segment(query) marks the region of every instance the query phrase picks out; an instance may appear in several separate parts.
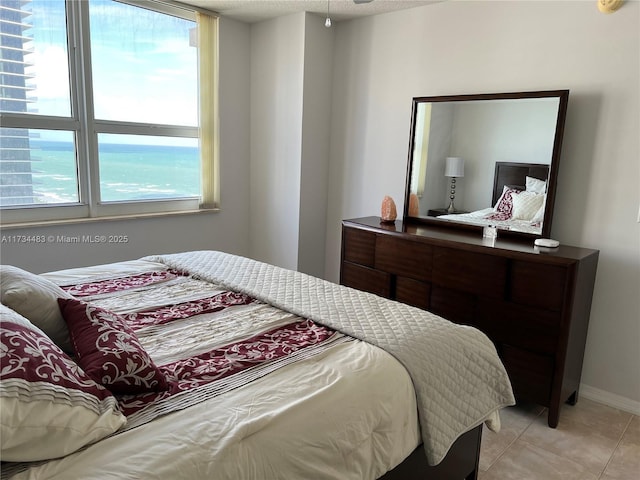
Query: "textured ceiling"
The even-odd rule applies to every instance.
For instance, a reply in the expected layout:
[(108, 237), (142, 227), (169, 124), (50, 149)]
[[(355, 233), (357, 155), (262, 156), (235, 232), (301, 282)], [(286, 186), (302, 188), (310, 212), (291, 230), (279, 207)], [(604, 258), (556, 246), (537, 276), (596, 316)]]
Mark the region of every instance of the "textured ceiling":
[(336, 21), (345, 20), (363, 16), (373, 15), (411, 8), (439, 2), (445, 0), (374, 0), (368, 3), (361, 3), (357, 4), (352, 0), (204, 0), (179, 0), (183, 3), (194, 5), (216, 12), (223, 16), (247, 23), (252, 23), (276, 17), (304, 11), (326, 16), (328, 4), (331, 20)]

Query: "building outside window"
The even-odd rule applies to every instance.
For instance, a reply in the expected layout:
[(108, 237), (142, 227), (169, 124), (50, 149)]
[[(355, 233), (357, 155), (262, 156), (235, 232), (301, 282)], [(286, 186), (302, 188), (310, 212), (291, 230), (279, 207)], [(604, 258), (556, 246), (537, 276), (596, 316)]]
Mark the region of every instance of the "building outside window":
[(60, 0), (0, 0), (0, 205), (3, 224), (7, 223), (191, 210), (216, 207), (215, 174), (215, 88), (216, 18), (150, 0), (89, 0), (81, 2)]

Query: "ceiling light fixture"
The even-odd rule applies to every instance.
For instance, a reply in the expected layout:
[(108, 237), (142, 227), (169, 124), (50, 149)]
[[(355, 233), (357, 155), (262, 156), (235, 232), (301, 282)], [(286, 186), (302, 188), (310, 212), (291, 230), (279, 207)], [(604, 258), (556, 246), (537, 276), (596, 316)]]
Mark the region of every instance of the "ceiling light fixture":
[(325, 22), (325, 27), (329, 28), (330, 26), (331, 28), (332, 24), (330, 17), (329, 10), (330, 0), (327, 0), (327, 14)]

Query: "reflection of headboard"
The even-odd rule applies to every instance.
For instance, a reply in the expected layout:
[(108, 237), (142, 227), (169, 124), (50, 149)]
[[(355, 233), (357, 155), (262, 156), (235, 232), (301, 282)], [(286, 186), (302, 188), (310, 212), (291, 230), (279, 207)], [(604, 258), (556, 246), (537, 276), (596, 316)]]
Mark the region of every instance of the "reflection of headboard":
[(549, 174), (549, 164), (533, 164), (506, 162), (496, 162), (494, 180), (492, 201), (491, 206), (495, 205), (502, 194), (505, 185), (522, 190), (525, 190), (527, 176), (547, 181)]

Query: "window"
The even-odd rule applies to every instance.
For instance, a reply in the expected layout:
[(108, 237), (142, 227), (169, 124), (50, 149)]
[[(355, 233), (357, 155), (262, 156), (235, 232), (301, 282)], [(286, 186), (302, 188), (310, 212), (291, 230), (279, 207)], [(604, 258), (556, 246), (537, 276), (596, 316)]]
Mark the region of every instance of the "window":
[(169, 4), (150, 0), (3, 0), (0, 4), (0, 191), (1, 222), (8, 223), (192, 210), (217, 206), (216, 188), (215, 89), (216, 18)]

